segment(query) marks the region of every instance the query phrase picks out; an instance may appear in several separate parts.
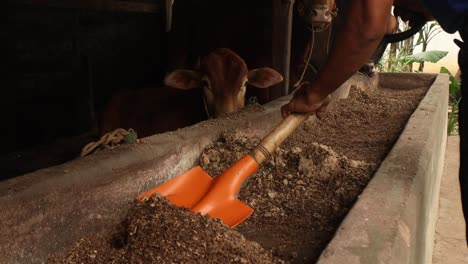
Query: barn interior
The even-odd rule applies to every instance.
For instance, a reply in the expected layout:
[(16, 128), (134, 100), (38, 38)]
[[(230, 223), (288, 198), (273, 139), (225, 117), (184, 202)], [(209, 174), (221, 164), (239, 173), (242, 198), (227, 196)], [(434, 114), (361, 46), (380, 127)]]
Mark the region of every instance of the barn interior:
[[(5, 125), (0, 150), (0, 174), (2, 180), (61, 163), (77, 158), (82, 147), (96, 137), (102, 111), (113, 94), (121, 90), (136, 90), (146, 88), (159, 89), (167, 71), (180, 68), (193, 68), (195, 57), (221, 47), (230, 48), (242, 57), (249, 68), (270, 67), (280, 72), (286, 81), (268, 89), (247, 88), (246, 100), (250, 98), (262, 104), (287, 94), (291, 83), (297, 80), (297, 67), (310, 35), (303, 21), (299, 18), (293, 1), (212, 1), (193, 1), (189, 0), (171, 1), (112, 1), (108, 0), (90, 1), (79, 0), (57, 1), (38, 1), (23, 0), (8, 2), (4, 13), (3, 39), (4, 77), (1, 81), (4, 88), (0, 112)], [(320, 66), (327, 52), (323, 50), (329, 43), (317, 43), (315, 63)], [(168, 104), (167, 108), (178, 107)]]
[[(326, 30), (313, 33), (297, 8), (300, 0), (241, 0), (237, 1), (153, 0), (17, 0), (6, 2), (3, 14), (3, 72), (0, 111), (6, 127), (0, 145), (1, 217), (3, 225), (0, 251), (7, 262), (42, 263), (52, 253), (61, 252), (84, 235), (109, 229), (122, 220), (137, 195), (189, 169), (200, 161), (201, 153), (224, 132), (240, 128), (249, 137), (262, 137), (280, 121), (279, 107), (286, 103), (306, 64), (308, 69), (303, 80), (310, 81), (324, 64), (345, 12), (347, 0), (337, 0), (338, 16)], [(399, 263), (421, 257), (431, 241), (432, 218), (426, 216), (434, 213), (445, 140), (447, 76), (420, 74), (384, 74), (372, 78), (354, 76), (340, 88), (334, 100), (346, 99), (352, 90), (380, 87), (406, 92), (424, 88), (430, 91), (409, 121), (406, 129), (366, 190), (356, 198), (356, 205), (344, 222), (344, 228), (337, 229), (337, 238), (330, 242), (331, 251), (321, 251), (327, 242), (315, 253), (331, 259), (340, 258), (336, 263), (342, 263), (355, 254), (373, 257), (383, 252)], [(141, 144), (127, 145), (80, 159), (80, 152), (87, 143), (99, 139), (103, 113), (112, 97), (122, 91), (158, 90), (163, 88), (165, 75), (176, 69), (194, 69), (198, 58), (217, 48), (230, 48), (246, 61), (248, 68), (270, 67), (283, 75), (284, 81), (267, 89), (248, 87), (244, 101), (262, 104), (262, 110), (232, 117), (206, 121), (197, 126), (149, 137)], [(352, 244), (362, 231), (377, 237), (392, 247), (367, 246), (367, 242)], [(269, 242), (271, 231), (260, 230), (251, 237)], [(340, 138), (348, 144), (356, 131), (349, 127), (337, 131), (351, 134)], [(264, 193), (267, 199), (279, 200), (277, 194), (256, 188), (254, 193)], [(284, 191), (294, 190), (292, 180), (278, 181)], [(291, 242), (304, 248), (308, 255), (312, 247), (298, 239)], [(299, 233), (308, 228), (306, 223), (290, 229)], [(360, 142), (364, 149), (369, 149), (369, 137), (364, 137)], [(314, 203), (299, 198), (298, 203), (316, 207)], [(310, 62), (305, 61), (312, 42), (313, 46)], [(167, 103), (163, 108), (173, 109), (181, 106)], [(314, 218), (303, 214), (302, 218), (315, 222)], [(368, 250), (363, 253), (353, 251), (357, 247)], [(284, 244), (284, 238), (279, 235), (278, 244)], [(327, 200), (321, 196), (313, 201), (319, 202)], [(336, 192), (331, 188), (330, 197), (336, 197)], [(267, 211), (256, 208), (258, 215)], [(384, 115), (379, 120), (389, 121)]]

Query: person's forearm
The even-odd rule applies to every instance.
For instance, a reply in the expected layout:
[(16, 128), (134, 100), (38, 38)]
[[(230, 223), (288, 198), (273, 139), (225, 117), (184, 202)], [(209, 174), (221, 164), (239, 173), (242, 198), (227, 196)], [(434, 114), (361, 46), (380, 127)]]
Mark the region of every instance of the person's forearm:
[(335, 90), (355, 73), (366, 63), (381, 42), (386, 31), (390, 16), (391, 7), (393, 2), (392, 0), (353, 0), (353, 4), (351, 4), (348, 14), (338, 35), (327, 62), (324, 67), (320, 72), (317, 79), (311, 86), (320, 87), (320, 93), (324, 96), (329, 94)]

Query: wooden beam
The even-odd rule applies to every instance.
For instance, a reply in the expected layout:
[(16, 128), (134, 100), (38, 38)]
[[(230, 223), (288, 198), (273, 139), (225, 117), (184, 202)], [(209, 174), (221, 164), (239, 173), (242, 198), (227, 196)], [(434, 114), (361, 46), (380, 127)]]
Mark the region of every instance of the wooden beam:
[(14, 1), (8, 1), (7, 3), (12, 6), (37, 6), (57, 8), (72, 9), (81, 9), (97, 11), (116, 12), (143, 13), (158, 13), (162, 11), (160, 3), (152, 3), (129, 1), (107, 0), (16, 0)]
[(284, 81), (281, 85), (270, 88), (270, 100), (272, 100), (289, 94), (289, 78), (290, 80), (289, 71), (290, 63), (291, 41), (292, 22), (293, 12), (294, 0), (274, 0), (273, 5), (273, 41), (272, 45), (273, 67), (278, 70), (283, 76)]

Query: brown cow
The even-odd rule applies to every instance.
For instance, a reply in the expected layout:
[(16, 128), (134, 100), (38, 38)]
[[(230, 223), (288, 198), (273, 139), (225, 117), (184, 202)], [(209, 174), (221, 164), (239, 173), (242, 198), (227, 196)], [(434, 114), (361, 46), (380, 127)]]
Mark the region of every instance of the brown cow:
[[(252, 68), (257, 68), (274, 65), (275, 69), (282, 70), (282, 56), (284, 50), (279, 53), (274, 51), (279, 41), (273, 41), (273, 33), (276, 19), (272, 18), (273, 7), (281, 1), (261, 0), (249, 0), (227, 1), (212, 0), (200, 1), (195, 0), (179, 1), (175, 0), (174, 5), (173, 27), (167, 35), (167, 71), (189, 67), (196, 63), (198, 57), (206, 54), (217, 47), (230, 47), (245, 60), (246, 64)], [(281, 93), (279, 86), (269, 89), (258, 89), (248, 86), (246, 98), (255, 97), (262, 104), (278, 97)], [(285, 2), (284, 7), (288, 6)]]
[(192, 125), (209, 117), (216, 117), (239, 110), (244, 107), (244, 102), (247, 83), (258, 88), (267, 88), (282, 81), (282, 76), (276, 71), (270, 68), (261, 68), (248, 71), (247, 67), (243, 59), (229, 49), (218, 49), (200, 59), (200, 70), (176, 70), (168, 74), (164, 81), (166, 87), (119, 93), (112, 97), (103, 115), (101, 129), (101, 134), (120, 127), (125, 128), (132, 128), (137, 131), (139, 138)]

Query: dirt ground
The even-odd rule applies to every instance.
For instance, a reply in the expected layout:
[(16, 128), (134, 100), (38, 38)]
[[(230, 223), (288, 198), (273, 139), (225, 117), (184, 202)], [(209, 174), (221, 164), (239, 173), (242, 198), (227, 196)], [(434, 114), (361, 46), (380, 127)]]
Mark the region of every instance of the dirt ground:
[[(403, 90), (376, 89), (363, 91), (354, 86), (348, 99), (342, 100), (328, 113), (324, 120), (314, 123), (306, 122), (277, 150), (272, 159), (265, 162), (260, 168), (244, 185), (239, 194), (240, 199), (255, 209), (254, 215), (235, 229), (230, 229), (217, 220), (194, 214), (185, 209), (174, 207), (159, 197), (135, 205), (118, 231), (113, 234), (83, 238), (71, 249), (65, 259), (50, 258), (51, 263), (202, 263), (280, 263), (284, 261), (290, 263), (310, 263), (315, 261), (331, 238), (339, 224), (369, 181), (383, 159), (395, 142), (408, 119), (426, 92), (426, 88)], [(248, 137), (237, 131), (225, 133), (200, 155), (200, 165), (214, 177), (253, 148), (260, 139)]]
[(459, 156), (460, 152), (460, 140), (459, 136), (449, 136), (448, 138), (445, 156), (444, 170), (441, 181), (439, 204), (438, 217), (435, 233), (435, 237), (432, 263), (437, 264), (456, 264), (468, 262), (468, 253), (465, 234), (466, 228), (460, 196), (459, 172), (460, 160)]

